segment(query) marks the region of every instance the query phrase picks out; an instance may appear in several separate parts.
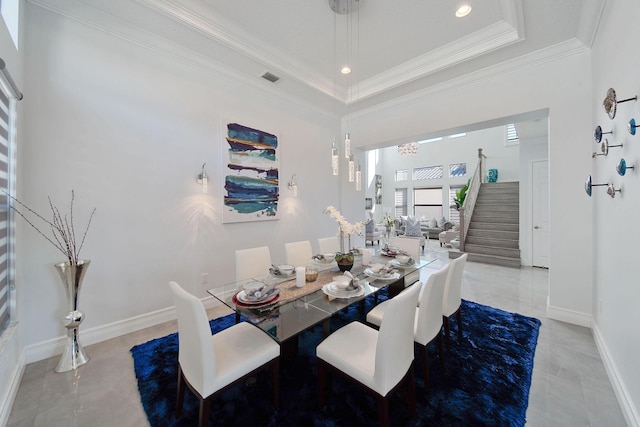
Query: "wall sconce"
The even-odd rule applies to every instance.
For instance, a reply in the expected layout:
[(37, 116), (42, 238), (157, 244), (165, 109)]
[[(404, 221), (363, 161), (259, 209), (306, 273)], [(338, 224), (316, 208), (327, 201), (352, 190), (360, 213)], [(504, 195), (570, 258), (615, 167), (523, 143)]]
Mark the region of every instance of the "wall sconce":
[(288, 184), (288, 188), (293, 191), (293, 196), (296, 197), (297, 197), (298, 187), (297, 183), (294, 179), (294, 178), (296, 174), (294, 174), (291, 178)]
[(206, 163), (203, 163), (201, 173), (198, 175), (197, 180), (198, 184), (202, 184), (202, 192), (207, 194), (208, 190), (208, 176), (206, 173), (205, 167)]

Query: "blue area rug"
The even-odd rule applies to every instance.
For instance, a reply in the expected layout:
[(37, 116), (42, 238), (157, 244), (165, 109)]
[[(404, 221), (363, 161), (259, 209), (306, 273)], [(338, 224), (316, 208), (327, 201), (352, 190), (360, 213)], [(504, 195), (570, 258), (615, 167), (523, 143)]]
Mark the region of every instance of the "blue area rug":
[[(445, 353), (445, 369), (440, 367), (435, 344), (430, 347), (430, 392), (425, 392), (422, 376), (416, 376), (416, 388), (418, 417), (411, 419), (401, 391), (390, 400), (391, 426), (524, 426), (540, 320), (462, 300), (463, 338), (459, 341), (456, 334), (452, 334), (451, 351)], [(275, 410), (271, 404), (272, 391), (269, 371), (258, 375), (257, 382), (235, 386), (212, 404), (211, 425), (240, 426), (315, 426), (378, 425), (376, 400), (362, 389), (335, 375), (323, 410), (316, 409), (317, 393), (315, 348), (322, 339), (322, 329), (318, 326), (300, 335), (299, 354), (293, 359), (281, 360), (280, 410)], [(152, 426), (178, 426), (197, 425), (198, 401), (187, 389), (182, 417), (175, 419), (178, 341), (177, 334), (172, 334), (131, 348), (142, 404)], [(332, 318), (332, 331), (361, 316), (355, 306)], [(234, 324), (234, 314), (210, 322), (214, 333)], [(373, 307), (372, 299), (366, 300), (366, 311)], [(452, 332), (458, 332), (455, 319), (452, 323)], [(421, 373), (419, 361), (415, 372)]]

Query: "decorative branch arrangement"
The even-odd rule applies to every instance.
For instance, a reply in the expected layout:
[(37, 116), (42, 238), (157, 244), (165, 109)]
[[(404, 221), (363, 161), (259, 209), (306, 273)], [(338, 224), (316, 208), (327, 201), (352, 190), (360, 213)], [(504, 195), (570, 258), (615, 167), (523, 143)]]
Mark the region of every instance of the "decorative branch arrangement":
[(53, 217), (51, 221), (42, 216), (16, 198), (5, 191), (5, 194), (28, 212), (32, 214), (37, 218), (47, 224), (51, 229), (51, 236), (46, 234), (18, 208), (12, 203), (11, 208), (19, 215), (33, 228), (57, 249), (66, 256), (71, 265), (78, 265), (79, 255), (82, 248), (93, 217), (96, 211), (96, 207), (92, 210), (86, 227), (79, 245), (77, 243), (74, 223), (73, 208), (75, 196), (73, 189), (71, 194), (70, 213), (63, 216), (60, 211), (52, 202), (50, 197), (48, 198)]

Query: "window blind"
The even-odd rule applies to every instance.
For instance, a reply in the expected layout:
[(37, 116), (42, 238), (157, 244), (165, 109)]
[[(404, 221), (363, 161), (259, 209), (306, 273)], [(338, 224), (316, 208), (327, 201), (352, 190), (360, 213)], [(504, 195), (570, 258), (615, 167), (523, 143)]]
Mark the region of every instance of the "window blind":
[(0, 188), (5, 191), (0, 191), (0, 334), (5, 330), (9, 323), (11, 315), (10, 311), (9, 284), (9, 226), (10, 222), (9, 217), (9, 207), (8, 198), (6, 194), (9, 190), (9, 163), (10, 132), (11, 102), (4, 92), (0, 90)]

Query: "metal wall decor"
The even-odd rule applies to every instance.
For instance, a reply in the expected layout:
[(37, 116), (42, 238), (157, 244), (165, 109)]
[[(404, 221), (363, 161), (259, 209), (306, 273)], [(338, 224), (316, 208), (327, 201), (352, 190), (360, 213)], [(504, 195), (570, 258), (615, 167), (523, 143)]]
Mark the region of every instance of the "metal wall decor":
[(627, 127), (628, 130), (631, 135), (635, 135), (636, 133), (636, 128), (639, 127), (640, 127), (640, 125), (636, 125), (636, 122), (634, 118), (633, 118), (628, 122)]
[(609, 88), (606, 96), (603, 102), (603, 106), (610, 119), (614, 119), (616, 114), (617, 104), (622, 103), (633, 100), (637, 102), (637, 95), (631, 98), (621, 100), (617, 100), (616, 92), (613, 88)]
[(607, 194), (612, 197), (610, 198), (615, 198), (615, 194), (616, 192), (620, 192), (621, 194), (621, 188), (619, 189), (615, 189), (612, 183), (607, 187)]
[(623, 147), (623, 144), (610, 145), (608, 142), (608, 141), (605, 137), (605, 139), (601, 144), (601, 150), (604, 155), (607, 156), (610, 148), (621, 147)]
[(603, 132), (601, 126), (599, 125), (595, 127), (594, 134), (594, 139), (596, 143), (600, 143), (602, 140), (602, 136), (606, 134), (612, 134), (613, 132), (614, 131)]
[(620, 176), (624, 176), (625, 175), (627, 170), (630, 169), (635, 169), (635, 167), (633, 166), (628, 166), (624, 158), (621, 158), (617, 164), (616, 166), (616, 170)]
[(585, 190), (588, 196), (591, 197), (592, 195), (592, 187), (603, 186), (609, 186), (609, 184), (608, 183), (604, 184), (593, 184), (591, 175), (589, 175), (585, 181)]
[(594, 151), (592, 154), (592, 158), (595, 158), (597, 156), (606, 156), (606, 155), (602, 153), (598, 153)]

